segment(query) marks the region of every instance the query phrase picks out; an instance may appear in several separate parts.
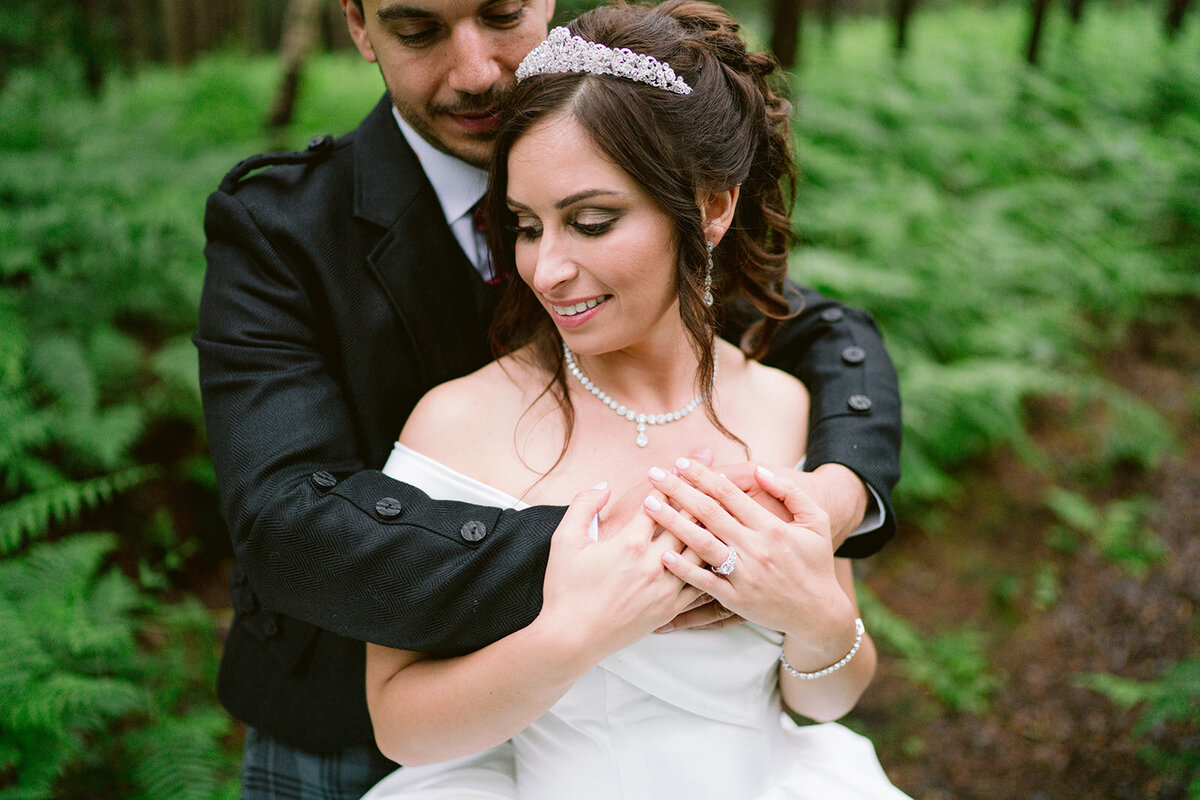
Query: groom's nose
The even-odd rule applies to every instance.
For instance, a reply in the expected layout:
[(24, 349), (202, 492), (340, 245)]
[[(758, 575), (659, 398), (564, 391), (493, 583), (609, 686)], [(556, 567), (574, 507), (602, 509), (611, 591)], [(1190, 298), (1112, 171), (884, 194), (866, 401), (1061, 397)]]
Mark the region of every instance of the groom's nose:
[(489, 36), (474, 26), (464, 25), (455, 28), (451, 34), (449, 59), (452, 65), (447, 77), (448, 86), (457, 92), (468, 94), (482, 94), (496, 87), (502, 79), (500, 56), (494, 36)]

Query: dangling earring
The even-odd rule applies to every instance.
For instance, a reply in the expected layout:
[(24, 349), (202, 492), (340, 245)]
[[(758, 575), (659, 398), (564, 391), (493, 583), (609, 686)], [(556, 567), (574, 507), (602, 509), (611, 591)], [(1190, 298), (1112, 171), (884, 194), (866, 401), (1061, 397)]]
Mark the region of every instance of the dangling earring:
[(714, 263), (713, 258), (714, 243), (711, 241), (706, 241), (707, 251), (706, 270), (702, 300), (707, 307), (712, 307), (714, 303), (714, 297), (712, 292)]

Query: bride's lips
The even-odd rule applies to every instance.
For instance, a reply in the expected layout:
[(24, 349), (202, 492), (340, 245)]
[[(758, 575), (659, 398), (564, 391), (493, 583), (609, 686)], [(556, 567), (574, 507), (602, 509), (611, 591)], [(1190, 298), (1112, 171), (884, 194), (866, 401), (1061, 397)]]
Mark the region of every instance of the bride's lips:
[[(562, 328), (576, 328), (585, 323), (593, 317), (605, 306), (611, 295), (602, 295), (572, 302), (554, 303), (546, 301), (548, 310), (555, 324)], [(570, 314), (561, 313), (568, 309), (578, 308), (579, 305), (587, 305), (595, 301), (595, 306)]]
[(472, 133), (492, 131), (499, 123), (499, 115), (495, 108), (481, 111), (454, 113), (449, 115), (460, 127)]

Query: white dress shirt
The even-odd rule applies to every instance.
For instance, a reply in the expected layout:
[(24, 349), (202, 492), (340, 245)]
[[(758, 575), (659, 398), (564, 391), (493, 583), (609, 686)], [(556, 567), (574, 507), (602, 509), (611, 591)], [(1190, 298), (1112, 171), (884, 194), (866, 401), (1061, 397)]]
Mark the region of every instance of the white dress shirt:
[(393, 106), (393, 114), (405, 139), (413, 150), (433, 188), (450, 229), (467, 257), (486, 281), (494, 277), (485, 238), (475, 227), (472, 210), (485, 193), (488, 181), (488, 172), (437, 149), (420, 136), (399, 114)]

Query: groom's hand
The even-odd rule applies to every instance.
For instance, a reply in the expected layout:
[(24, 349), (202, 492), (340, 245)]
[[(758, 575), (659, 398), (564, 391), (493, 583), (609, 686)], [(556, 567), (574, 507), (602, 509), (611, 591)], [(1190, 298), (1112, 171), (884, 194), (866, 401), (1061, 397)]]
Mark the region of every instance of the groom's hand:
[(671, 622), (655, 631), (657, 633), (668, 633), (673, 631), (686, 629), (699, 630), (715, 629), (743, 623), (744, 619), (726, 608), (708, 594), (700, 594), (690, 606), (674, 618)]

